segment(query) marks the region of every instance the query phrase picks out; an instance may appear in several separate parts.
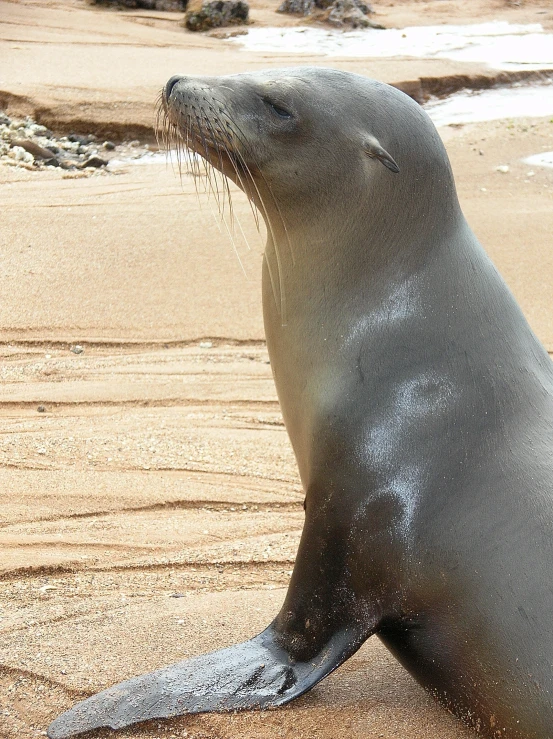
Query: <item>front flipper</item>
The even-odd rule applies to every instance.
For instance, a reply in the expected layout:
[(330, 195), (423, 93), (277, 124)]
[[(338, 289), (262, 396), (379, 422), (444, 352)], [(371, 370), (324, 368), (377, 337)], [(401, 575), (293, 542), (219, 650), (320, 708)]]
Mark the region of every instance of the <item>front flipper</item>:
[(307, 662), (293, 661), (286, 650), (278, 645), (276, 627), (272, 623), (267, 629), (253, 639), (234, 646), (184, 661), (120, 683), (79, 703), (56, 719), (50, 726), (47, 733), (50, 739), (63, 739), (95, 728), (106, 727), (116, 729), (153, 718), (167, 718), (190, 713), (219, 712), (272, 707), (282, 705), (303, 694), (340, 665), (359, 648), (368, 635), (357, 633), (353, 628), (345, 628), (335, 633), (320, 652)]

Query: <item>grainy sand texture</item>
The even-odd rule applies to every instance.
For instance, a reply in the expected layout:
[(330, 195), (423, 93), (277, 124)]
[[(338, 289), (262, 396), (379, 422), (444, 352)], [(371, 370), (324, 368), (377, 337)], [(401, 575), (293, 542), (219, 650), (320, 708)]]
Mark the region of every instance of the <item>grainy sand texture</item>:
[[(234, 193), (234, 208), (249, 243), (236, 231), (234, 246), (204, 197), (198, 200), (193, 176), (167, 165), (124, 163), (94, 172), (0, 166), (0, 738), (29, 739), (43, 735), (50, 720), (80, 698), (130, 676), (255, 635), (273, 618), (283, 599), (303, 524), (303, 495), (272, 381), (261, 318), (260, 271), (263, 242), (244, 196)], [(444, 59), (355, 59), (245, 51), (222, 37), (189, 34), (178, 24), (183, 14), (98, 8), (79, 0), (0, 0), (0, 105), (12, 119), (29, 115), (58, 133), (94, 133), (99, 139), (137, 139), (151, 146), (155, 99), (164, 82), (175, 73), (216, 74), (301, 64), (333, 66), (416, 88), (422, 81), (494, 75), (487, 66)], [(553, 352), (553, 170), (524, 164), (523, 157), (553, 149), (553, 116), (537, 119), (519, 118), (441, 128), (468, 220), (514, 292), (537, 335)], [(188, 717), (146, 724), (121, 733), (126, 737), (210, 739), (377, 739), (468, 739), (472, 735), (419, 687), (375, 639), (309, 694), (282, 710), (238, 715)], [(401, 2), (375, 2), (377, 20), (387, 26), (473, 22), (498, 19), (553, 27), (553, 10), (547, 1), (511, 5), (500, 0)], [(301, 23), (275, 12), (278, 0), (253, 0), (251, 15), (256, 27)]]

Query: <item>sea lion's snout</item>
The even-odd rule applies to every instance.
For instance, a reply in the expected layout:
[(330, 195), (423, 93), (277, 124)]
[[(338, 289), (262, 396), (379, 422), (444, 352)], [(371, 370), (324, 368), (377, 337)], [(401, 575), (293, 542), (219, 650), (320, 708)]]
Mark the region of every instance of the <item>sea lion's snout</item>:
[(183, 77), (179, 75), (174, 75), (176, 76), (171, 77), (167, 83), (165, 87), (164, 93), (165, 101), (168, 101), (170, 97), (172, 91), (175, 86)]

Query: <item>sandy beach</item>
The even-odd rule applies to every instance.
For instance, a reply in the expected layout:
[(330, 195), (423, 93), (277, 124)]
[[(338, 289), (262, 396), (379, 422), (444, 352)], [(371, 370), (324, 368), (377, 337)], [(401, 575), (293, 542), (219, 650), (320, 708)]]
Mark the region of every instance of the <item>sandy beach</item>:
[[(213, 213), (215, 205), (197, 194), (193, 175), (170, 164), (125, 162), (93, 173), (0, 166), (0, 621), (0, 738), (40, 738), (51, 720), (78, 700), (119, 680), (254, 635), (273, 618), (283, 600), (303, 523), (302, 490), (276, 397), (262, 328), (260, 273), (264, 241), (242, 193), (233, 193), (234, 208), (245, 238), (237, 227), (232, 239)], [(434, 87), (498, 74), (485, 65), (438, 58), (371, 59), (245, 51), (239, 44), (213, 34), (192, 35), (179, 25), (183, 14), (97, 8), (79, 0), (0, 2), (0, 106), (12, 119), (29, 115), (58, 134), (78, 132), (116, 141), (136, 139), (152, 147), (155, 101), (161, 87), (174, 73), (218, 74), (301, 64), (333, 66), (413, 89), (432, 83)], [(553, 150), (553, 115), (534, 119), (520, 117), (441, 127), (466, 217), (514, 293), (536, 334), (553, 354), (553, 169), (525, 164), (525, 157)], [(189, 717), (140, 725), (120, 736), (202, 739), (338, 739), (469, 739), (473, 734), (433, 702), (374, 637), (346, 664), (307, 695), (284, 709), (262, 713)], [(511, 6), (501, 0), (394, 2), (376, 3), (376, 19), (386, 27), (504, 20), (519, 24), (538, 23), (553, 32), (553, 10), (546, 0)], [(297, 26), (304, 22), (275, 12), (278, 3), (261, 0), (251, 3), (252, 27)]]

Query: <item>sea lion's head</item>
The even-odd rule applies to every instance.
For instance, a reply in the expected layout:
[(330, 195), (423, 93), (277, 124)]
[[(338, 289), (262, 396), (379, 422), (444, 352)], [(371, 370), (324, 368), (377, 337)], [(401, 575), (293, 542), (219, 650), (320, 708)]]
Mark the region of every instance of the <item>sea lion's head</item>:
[(260, 209), (267, 221), (284, 221), (290, 226), (318, 222), (324, 230), (349, 220), (357, 229), (381, 228), (383, 219), (405, 229), (405, 220), (434, 227), (427, 218), (421, 219), (421, 207), (432, 200), (438, 221), (447, 221), (447, 213), (458, 209), (449, 162), (441, 141), (431, 121), (418, 104), (397, 89), (362, 76), (327, 68), (300, 67), (216, 77), (176, 76), (170, 79), (162, 93), (163, 130), (179, 145), (196, 153), (238, 185)]
[(364, 78), (330, 69), (297, 68), (210, 78), (176, 76), (170, 79), (162, 94), (162, 109), (167, 114), (166, 127), (187, 147), (201, 156), (231, 179), (255, 200), (269, 186), (278, 200), (317, 195), (329, 189), (328, 185), (342, 169), (345, 178), (351, 178), (356, 169), (371, 171), (376, 166), (385, 166), (388, 174), (400, 172), (399, 165), (379, 139), (388, 139), (384, 127), (371, 125), (370, 105), (365, 106), (358, 87), (368, 84)]

